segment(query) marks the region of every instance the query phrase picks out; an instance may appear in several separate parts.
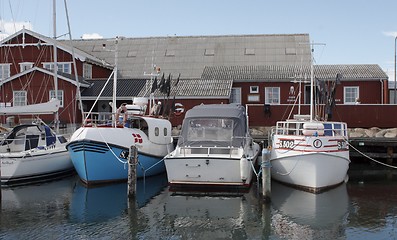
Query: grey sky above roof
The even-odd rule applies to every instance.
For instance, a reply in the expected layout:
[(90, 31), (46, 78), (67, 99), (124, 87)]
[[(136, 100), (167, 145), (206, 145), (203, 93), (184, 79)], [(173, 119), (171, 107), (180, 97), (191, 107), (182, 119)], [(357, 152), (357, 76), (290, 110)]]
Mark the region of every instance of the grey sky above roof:
[[(143, 73), (150, 74), (154, 65), (160, 68), (162, 72), (176, 76), (180, 73), (182, 79), (193, 79), (201, 77), (204, 67), (209, 66), (240, 66), (263, 65), (291, 65), (306, 64), (310, 62), (310, 43), (308, 34), (271, 34), (267, 35), (237, 35), (215, 36), (196, 36), (182, 37), (178, 36), (164, 37), (134, 38), (119, 38), (118, 49), (118, 69), (120, 78), (150, 78)], [(115, 47), (115, 39), (97, 39), (93, 40), (73, 40), (73, 46), (109, 63), (114, 64), (115, 55), (114, 51)], [(102, 44), (106, 44), (105, 49)]]

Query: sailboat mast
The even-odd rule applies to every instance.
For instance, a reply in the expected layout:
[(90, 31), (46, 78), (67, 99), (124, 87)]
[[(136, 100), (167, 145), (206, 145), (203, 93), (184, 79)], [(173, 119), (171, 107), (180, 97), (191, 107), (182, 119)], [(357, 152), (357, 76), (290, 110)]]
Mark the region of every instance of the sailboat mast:
[[(57, 42), (56, 37), (57, 39), (56, 32), (56, 0), (53, 0), (53, 36), (54, 40), (53, 49), (54, 66), (53, 64), (54, 78), (54, 84), (55, 98), (58, 99), (58, 82), (57, 73), (58, 69), (57, 58)], [(58, 109), (55, 113), (55, 131), (58, 132), (59, 132), (59, 114)]]
[(115, 44), (115, 65), (113, 71), (114, 76), (113, 89), (112, 108), (113, 118), (114, 116), (113, 126), (116, 127), (118, 119), (114, 119), (116, 118), (117, 105), (116, 102), (117, 88), (117, 84), (118, 60), (118, 37), (116, 37)]
[[(311, 71), (310, 88), (310, 98), (311, 96), (310, 103), (310, 121), (314, 120), (313, 119), (314, 109), (314, 75), (313, 58), (313, 52), (311, 55)], [(312, 53), (313, 51), (313, 47), (311, 51)]]

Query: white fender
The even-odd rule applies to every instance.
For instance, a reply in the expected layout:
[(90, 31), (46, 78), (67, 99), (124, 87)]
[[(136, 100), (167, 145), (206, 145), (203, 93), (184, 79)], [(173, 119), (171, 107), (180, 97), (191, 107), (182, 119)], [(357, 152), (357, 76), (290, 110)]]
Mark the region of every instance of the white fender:
[(240, 172), (241, 178), (244, 182), (248, 177), (248, 176), (250, 168), (249, 163), (246, 157), (244, 155), (240, 160)]

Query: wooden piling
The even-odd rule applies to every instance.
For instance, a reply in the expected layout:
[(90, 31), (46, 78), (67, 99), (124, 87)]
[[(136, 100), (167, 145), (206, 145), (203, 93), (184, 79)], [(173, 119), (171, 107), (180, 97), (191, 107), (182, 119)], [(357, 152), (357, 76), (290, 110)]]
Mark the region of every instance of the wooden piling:
[(135, 145), (132, 145), (129, 150), (128, 165), (128, 197), (131, 198), (135, 198), (136, 194), (136, 186), (137, 176), (136, 172), (137, 160), (137, 149)]
[(270, 157), (270, 153), (268, 149), (267, 148), (263, 148), (262, 151), (262, 161), (261, 165), (262, 169), (262, 193), (265, 200), (266, 201), (270, 201), (271, 197), (271, 171), (270, 173), (271, 168)]

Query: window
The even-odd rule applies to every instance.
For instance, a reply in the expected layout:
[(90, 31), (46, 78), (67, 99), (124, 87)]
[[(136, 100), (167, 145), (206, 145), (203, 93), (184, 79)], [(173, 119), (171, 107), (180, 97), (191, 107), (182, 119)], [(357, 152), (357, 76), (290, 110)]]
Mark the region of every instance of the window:
[(280, 104), (280, 88), (278, 87), (266, 87), (265, 90), (265, 104)]
[(166, 135), (167, 137), (168, 133), (167, 128), (165, 128), (163, 129), (164, 133), (163, 131), (165, 137)]
[(259, 93), (259, 87), (257, 86), (250, 86), (250, 93)]
[(260, 100), (259, 95), (248, 95), (247, 98), (248, 96), (247, 101), (250, 102), (259, 102)]
[[(71, 63), (60, 63), (56, 64), (58, 65), (58, 72), (61, 72), (71, 74)], [(54, 63), (43, 63), (43, 67), (46, 69), (53, 71)]]
[(12, 64), (0, 64), (0, 80), (2, 80), (10, 77), (10, 65)]
[(344, 103), (347, 104), (354, 104), (359, 102), (359, 87), (355, 86), (357, 87), (344, 87)]
[(154, 133), (155, 131), (155, 134), (156, 137), (159, 136), (159, 127), (155, 127), (154, 131), (155, 129)]
[[(58, 90), (58, 98), (60, 101), (60, 107), (64, 107), (63, 98), (63, 90)], [(49, 99), (55, 98), (55, 90), (50, 90), (49, 95)]]
[(27, 92), (25, 91), (14, 91), (13, 94), (13, 103), (14, 105), (12, 106), (25, 106), (27, 103)]
[(84, 63), (83, 66), (83, 77), (88, 79), (92, 79), (92, 65), (90, 64)]
[(241, 88), (232, 88), (230, 99), (230, 103), (234, 103), (241, 104)]
[(20, 72), (22, 72), (32, 68), (33, 67), (33, 63), (29, 62), (23, 62), (19, 64), (20, 66)]

